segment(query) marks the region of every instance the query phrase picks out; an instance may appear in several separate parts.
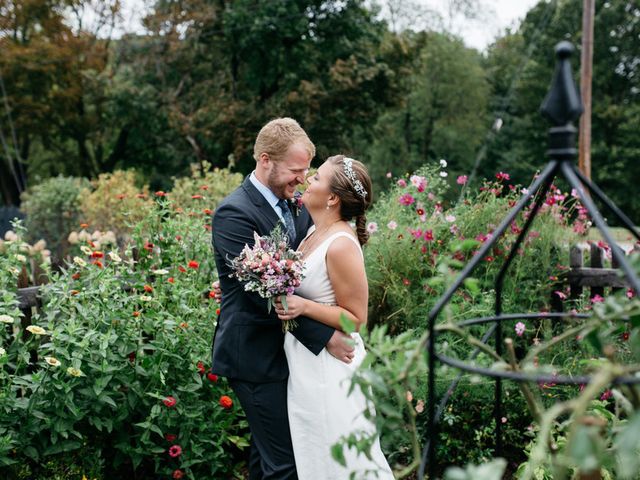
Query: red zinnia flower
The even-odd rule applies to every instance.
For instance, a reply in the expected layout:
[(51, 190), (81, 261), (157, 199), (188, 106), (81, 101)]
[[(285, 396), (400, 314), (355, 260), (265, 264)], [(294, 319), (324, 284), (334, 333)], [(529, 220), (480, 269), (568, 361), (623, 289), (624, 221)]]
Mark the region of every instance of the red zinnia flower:
[(143, 248), (149, 252), (153, 252), (152, 251), (154, 247), (154, 244), (150, 242), (146, 242)]
[(138, 193), (140, 194), (136, 194), (136, 198), (143, 199), (147, 197), (147, 195), (143, 193)]
[(72, 275), (72, 279), (74, 280), (78, 280), (80, 277), (81, 276), (80, 273), (76, 273)]
[(203, 213), (207, 215), (211, 215), (213, 213), (211, 209), (206, 208), (206, 209), (203, 210)]
[(405, 286), (411, 285), (409, 284), (411, 283), (409, 279), (405, 278), (404, 277), (402, 281)]
[(200, 374), (203, 375), (205, 372), (205, 367), (202, 361), (198, 361), (200, 362), (197, 362), (197, 368)]
[(153, 287), (147, 284), (143, 286), (143, 288), (145, 292), (149, 293), (153, 292)]
[(192, 197), (190, 198), (195, 199), (202, 199), (203, 197), (202, 195), (196, 194), (197, 195), (192, 195)]
[(181, 241), (182, 240), (182, 236), (180, 235), (176, 235), (175, 238), (177, 241)]
[(192, 260), (188, 262), (188, 267), (194, 269), (198, 269), (199, 267), (199, 263), (197, 261), (193, 260)]
[(167, 433), (164, 437), (168, 442), (172, 442), (176, 440), (177, 436), (176, 434)]
[(103, 264), (99, 260), (95, 260), (97, 261), (93, 262), (98, 268), (103, 268)]
[(167, 194), (165, 192), (161, 191), (157, 191), (156, 193), (155, 191), (155, 196), (160, 197), (165, 197)]
[(217, 308), (216, 311), (216, 315), (218, 315), (219, 317), (220, 313), (220, 308)]
[(134, 311), (133, 314), (134, 317), (139, 317), (140, 313), (139, 311)]
[(181, 479), (184, 475), (184, 474), (181, 469), (176, 469), (173, 473), (172, 475), (174, 479)]
[(88, 228), (89, 225), (86, 223), (82, 223), (81, 222), (80, 227), (84, 229)]
[(219, 403), (222, 407), (226, 409), (230, 409), (233, 404), (233, 400), (228, 396), (224, 395), (220, 397)]
[(202, 190), (208, 190), (209, 186), (207, 185), (203, 185), (199, 188)]
[(180, 328), (186, 328), (188, 327), (188, 323), (184, 322), (181, 322), (179, 325)]
[(215, 293), (214, 291), (210, 291), (208, 295), (210, 299), (211, 298), (215, 298)]
[(116, 199), (117, 198), (121, 200), (125, 198), (127, 196), (124, 194), (120, 194), (116, 195)]
[(173, 284), (175, 282), (174, 277), (170, 277), (166, 280), (170, 283)]
[(102, 258), (104, 257), (104, 253), (100, 251), (93, 251), (91, 255), (92, 258)]
[(174, 397), (170, 396), (167, 396), (163, 401), (164, 405), (170, 408), (174, 407), (176, 405), (177, 401)]
[(185, 273), (186, 271), (186, 270), (183, 266), (179, 266), (178, 269), (180, 272)]
[(172, 445), (169, 449), (169, 455), (174, 458), (178, 457), (181, 455), (182, 451), (181, 446), (179, 445)]
[(218, 377), (217, 375), (210, 372), (210, 373), (207, 374), (207, 378), (212, 382), (214, 382), (214, 383), (218, 381)]

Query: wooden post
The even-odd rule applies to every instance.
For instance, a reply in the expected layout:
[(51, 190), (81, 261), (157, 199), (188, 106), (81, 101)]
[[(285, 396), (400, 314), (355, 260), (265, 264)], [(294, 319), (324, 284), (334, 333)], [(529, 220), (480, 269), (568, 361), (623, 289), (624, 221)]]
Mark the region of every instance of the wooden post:
[(595, 6), (595, 0), (583, 0), (582, 46), (581, 59), (581, 93), (584, 112), (580, 118), (579, 137), (579, 169), (590, 181), (591, 177), (591, 144), (592, 80), (593, 46)]

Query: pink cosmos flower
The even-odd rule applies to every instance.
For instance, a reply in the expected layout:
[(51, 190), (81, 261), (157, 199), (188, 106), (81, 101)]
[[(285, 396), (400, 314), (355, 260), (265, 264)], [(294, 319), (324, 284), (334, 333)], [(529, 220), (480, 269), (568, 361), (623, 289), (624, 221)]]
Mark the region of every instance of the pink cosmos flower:
[(400, 196), (399, 201), (400, 204), (406, 206), (412, 205), (415, 201), (415, 199), (412, 195), (407, 193)]
[(522, 336), (524, 333), (526, 329), (526, 325), (522, 322), (518, 322), (515, 326), (515, 332), (518, 336)]
[(458, 176), (456, 182), (459, 185), (465, 185), (468, 180), (468, 176), (466, 175), (460, 175), (462, 176)]

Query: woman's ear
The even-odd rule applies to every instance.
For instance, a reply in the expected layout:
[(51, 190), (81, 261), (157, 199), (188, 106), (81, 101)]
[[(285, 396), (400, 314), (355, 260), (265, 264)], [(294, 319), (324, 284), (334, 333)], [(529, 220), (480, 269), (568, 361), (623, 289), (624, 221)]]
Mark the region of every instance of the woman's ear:
[(332, 207), (333, 207), (339, 204), (339, 197), (334, 193), (330, 193), (327, 202), (327, 206)]

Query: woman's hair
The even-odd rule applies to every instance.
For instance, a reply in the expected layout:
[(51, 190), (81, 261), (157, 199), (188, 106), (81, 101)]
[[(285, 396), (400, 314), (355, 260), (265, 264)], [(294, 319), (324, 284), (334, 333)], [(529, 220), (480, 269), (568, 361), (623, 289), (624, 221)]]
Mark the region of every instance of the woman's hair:
[(254, 158), (257, 162), (262, 153), (267, 153), (272, 161), (277, 162), (281, 160), (292, 145), (298, 143), (304, 146), (308, 153), (311, 160), (315, 155), (315, 147), (306, 133), (298, 123), (297, 121), (291, 118), (284, 117), (274, 119), (264, 125), (258, 134), (254, 146)]
[(369, 235), (367, 231), (366, 217), (365, 213), (372, 202), (372, 183), (365, 166), (360, 162), (341, 155), (335, 155), (326, 160), (334, 166), (334, 173), (330, 181), (330, 190), (340, 198), (340, 215), (343, 220), (347, 221), (355, 219), (356, 229), (359, 242), (362, 246), (367, 242)]

